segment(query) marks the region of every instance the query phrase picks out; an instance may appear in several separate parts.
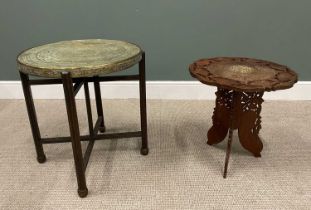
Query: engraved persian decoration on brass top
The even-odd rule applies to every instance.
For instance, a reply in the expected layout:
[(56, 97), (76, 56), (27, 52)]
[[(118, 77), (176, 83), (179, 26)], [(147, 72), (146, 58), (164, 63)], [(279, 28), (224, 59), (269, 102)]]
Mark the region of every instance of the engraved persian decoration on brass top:
[(222, 88), (248, 92), (269, 91), (289, 88), (293, 86), (293, 84), (297, 82), (297, 74), (286, 66), (267, 61), (255, 59), (247, 58), (223, 57), (216, 57), (218, 58), (204, 59), (200, 59), (189, 66), (189, 68), (191, 75), (200, 81), (205, 84), (217, 86)]
[(33, 75), (45, 77), (60, 78), (61, 74), (60, 73), (65, 71), (70, 72), (72, 77), (84, 77), (93, 76), (101, 74), (105, 74), (126, 69), (134, 65), (140, 61), (142, 56), (142, 51), (139, 46), (122, 41), (114, 40), (91, 39), (87, 40), (81, 40), (63, 41), (32, 48), (21, 53), (17, 58), (19, 70), (25, 73)]

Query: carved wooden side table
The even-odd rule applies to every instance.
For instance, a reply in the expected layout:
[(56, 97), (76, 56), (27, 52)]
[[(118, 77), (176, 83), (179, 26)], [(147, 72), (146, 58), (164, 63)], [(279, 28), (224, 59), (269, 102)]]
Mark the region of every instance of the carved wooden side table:
[(208, 145), (216, 144), (224, 140), (229, 130), (228, 142), (225, 162), (224, 175), (226, 179), (229, 158), (231, 150), (232, 134), (234, 129), (238, 129), (238, 134), (241, 145), (256, 157), (260, 157), (263, 145), (258, 135), (261, 125), (261, 119), (260, 114), (264, 91), (273, 91), (292, 87), (297, 81), (297, 74), (289, 68), (285, 66), (270, 62), (256, 59), (243, 58), (216, 57), (218, 58), (202, 59), (197, 61), (190, 65), (189, 69), (191, 75), (203, 83), (209, 85), (217, 86), (216, 99), (216, 104), (213, 115), (213, 126), (208, 130)]
[[(145, 74), (145, 53), (136, 45), (122, 41), (112, 40), (92, 39), (90, 40), (82, 40), (64, 41), (45, 45), (29, 49), (19, 54), (17, 61), (23, 88), (30, 123), (37, 155), (38, 162), (42, 163), (46, 161), (46, 157), (43, 150), (42, 144), (71, 142), (72, 146), (75, 165), (78, 187), (78, 193), (80, 197), (85, 197), (89, 193), (86, 185), (85, 172), (95, 140), (137, 137), (142, 137), (141, 155), (148, 155), (147, 128), (146, 103)], [(115, 81), (118, 80), (139, 80), (140, 94), (140, 107), (141, 131), (121, 133), (113, 133), (99, 134), (105, 132), (104, 117), (100, 89), (100, 82), (107, 81)], [(31, 85), (46, 85), (48, 84), (62, 84), (64, 90), (70, 133), (70, 137), (46, 138), (42, 138), (39, 129), (33, 100), (31, 90)], [(75, 96), (83, 85), (84, 87), (86, 107), (88, 119), (89, 135), (80, 136), (75, 100)], [(94, 82), (96, 105), (98, 117), (94, 126), (93, 124), (90, 101), (89, 88), (88, 83)], [(136, 64), (139, 63), (139, 74), (122, 76), (101, 76), (112, 72), (124, 70)], [(84, 155), (82, 155), (81, 145), (81, 141), (90, 141)], [(47, 78), (45, 79), (29, 80), (29, 75), (37, 76)]]

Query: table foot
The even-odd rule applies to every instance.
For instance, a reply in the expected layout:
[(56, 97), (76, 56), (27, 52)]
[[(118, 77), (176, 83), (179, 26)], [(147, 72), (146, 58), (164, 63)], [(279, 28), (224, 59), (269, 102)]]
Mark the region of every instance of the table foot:
[(207, 134), (208, 141), (207, 142), (208, 145), (211, 145), (219, 143), (224, 140), (227, 135), (228, 131), (228, 127), (213, 125), (209, 130)]
[(37, 160), (39, 163), (43, 163), (46, 162), (46, 156), (44, 155), (40, 156), (37, 156)]
[(88, 189), (86, 188), (84, 189), (78, 189), (78, 193), (79, 197), (83, 198), (87, 196), (88, 194)]
[(142, 156), (143, 155), (145, 155), (143, 156), (148, 155), (149, 151), (149, 148), (141, 148), (140, 152)]
[(99, 127), (99, 131), (102, 133), (104, 133), (106, 130), (105, 126), (103, 127)]
[(250, 132), (243, 133), (240, 129), (238, 132), (240, 142), (243, 147), (244, 148), (250, 152), (256, 157), (261, 157), (260, 151), (261, 152), (263, 148), (263, 145), (260, 139), (257, 134), (253, 134)]

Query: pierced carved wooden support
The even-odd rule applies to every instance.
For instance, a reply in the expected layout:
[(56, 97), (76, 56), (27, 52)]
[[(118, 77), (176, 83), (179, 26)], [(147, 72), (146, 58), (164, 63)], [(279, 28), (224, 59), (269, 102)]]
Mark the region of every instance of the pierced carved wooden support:
[[(211, 145), (216, 144), (222, 141), (226, 138), (228, 131), (230, 127), (230, 119), (232, 120), (232, 129), (238, 129), (238, 133), (240, 142), (243, 147), (247, 150), (251, 152), (255, 157), (261, 157), (260, 153), (263, 149), (263, 145), (258, 135), (259, 131), (261, 128), (261, 119), (260, 114), (261, 108), (263, 92), (250, 92), (252, 93), (234, 91), (221, 88), (218, 88), (218, 91), (216, 93), (217, 98), (216, 101), (216, 106), (214, 110), (213, 117), (213, 126), (209, 129), (208, 134), (208, 144)], [(230, 107), (232, 106), (233, 111), (232, 112), (233, 116), (230, 118)]]
[(230, 105), (232, 102), (233, 95), (233, 91), (231, 91), (224, 89), (218, 88), (218, 91), (215, 93), (217, 98), (216, 99), (216, 105), (214, 109), (212, 120), (213, 120), (213, 125), (209, 130), (207, 135), (208, 137), (208, 142), (206, 142), (210, 145), (216, 144), (224, 140), (227, 135), (230, 125), (230, 117), (229, 119), (230, 111)]
[(258, 135), (261, 128), (261, 118), (260, 114), (261, 110), (261, 105), (263, 101), (262, 97), (264, 92), (247, 93), (243, 92), (239, 92), (240, 98), (239, 96), (240, 101), (239, 114), (239, 120), (238, 133), (240, 142), (243, 147), (249, 151), (256, 157), (261, 157), (260, 153), (263, 149), (263, 145)]

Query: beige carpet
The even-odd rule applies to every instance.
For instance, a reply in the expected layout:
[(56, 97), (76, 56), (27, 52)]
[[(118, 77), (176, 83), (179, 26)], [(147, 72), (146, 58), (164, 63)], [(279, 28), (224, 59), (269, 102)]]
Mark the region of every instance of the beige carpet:
[[(76, 181), (71, 148), (70, 144), (44, 145), (47, 161), (44, 165), (37, 162), (24, 102), (20, 100), (1, 100), (0, 105), (0, 209), (176, 209), (311, 209), (311, 102), (264, 102), (262, 113), (262, 129), (260, 133), (264, 144), (262, 158), (254, 158), (240, 146), (236, 135), (234, 135), (233, 150), (229, 165), (228, 179), (224, 180), (222, 176), (225, 154), (225, 142), (213, 147), (206, 145), (206, 133), (211, 124), (211, 118), (214, 102), (210, 101), (163, 101), (157, 100), (148, 102), (148, 129), (150, 152), (148, 156), (140, 156), (139, 151), (140, 139), (96, 141), (86, 174), (89, 193), (88, 198), (80, 199), (76, 192)], [(133, 130), (139, 129), (139, 117), (138, 100), (116, 100), (104, 101), (104, 109), (108, 131)], [(68, 133), (64, 101), (42, 100), (36, 103), (42, 136), (62, 136)], [(87, 132), (85, 105), (83, 101), (77, 101), (82, 134)]]

